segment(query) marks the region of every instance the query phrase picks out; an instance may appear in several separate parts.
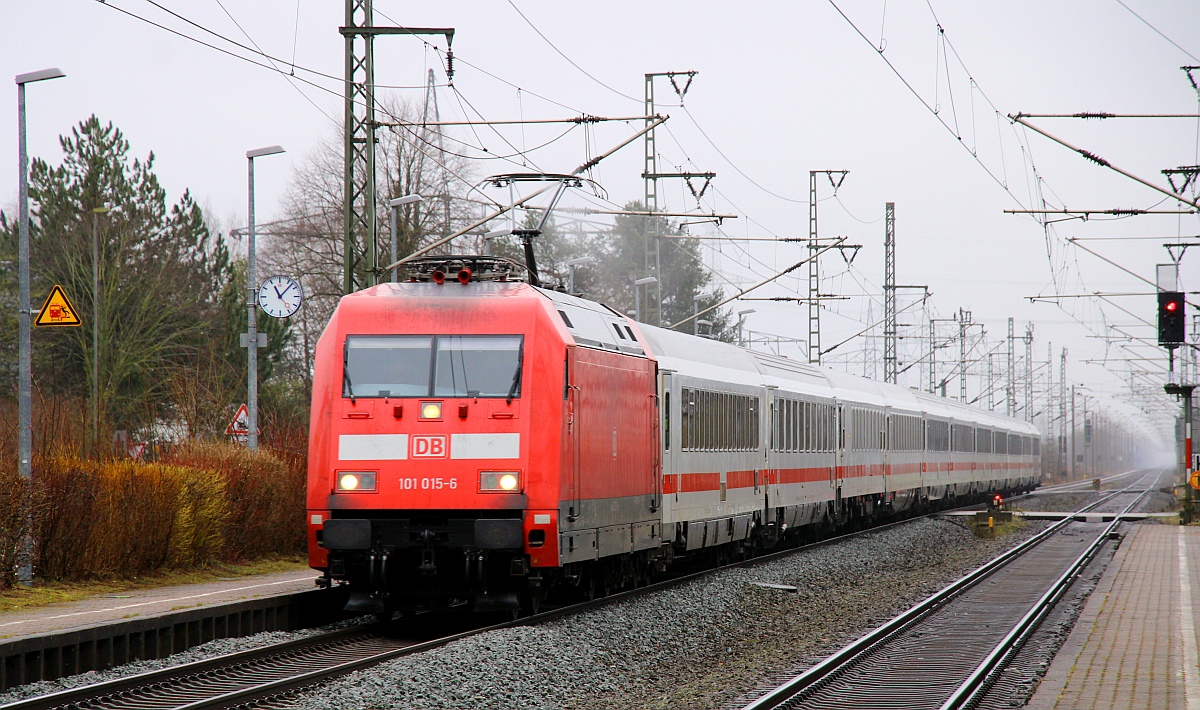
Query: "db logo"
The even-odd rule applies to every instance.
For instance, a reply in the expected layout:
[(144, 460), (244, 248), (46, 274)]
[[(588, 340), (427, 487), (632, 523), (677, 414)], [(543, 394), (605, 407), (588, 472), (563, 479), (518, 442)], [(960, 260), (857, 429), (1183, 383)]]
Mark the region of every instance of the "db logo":
[(415, 458), (445, 458), (448, 453), (447, 441), (445, 436), (425, 436), (412, 436), (412, 456)]

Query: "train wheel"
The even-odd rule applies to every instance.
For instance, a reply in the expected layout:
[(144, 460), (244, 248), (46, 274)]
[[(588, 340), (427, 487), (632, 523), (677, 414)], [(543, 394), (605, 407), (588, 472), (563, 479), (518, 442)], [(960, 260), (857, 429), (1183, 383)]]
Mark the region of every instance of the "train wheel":
[(530, 587), (526, 592), (522, 593), (521, 605), (523, 609), (527, 609), (532, 616), (540, 613), (542, 605), (547, 595), (545, 589), (539, 585), (539, 586)]

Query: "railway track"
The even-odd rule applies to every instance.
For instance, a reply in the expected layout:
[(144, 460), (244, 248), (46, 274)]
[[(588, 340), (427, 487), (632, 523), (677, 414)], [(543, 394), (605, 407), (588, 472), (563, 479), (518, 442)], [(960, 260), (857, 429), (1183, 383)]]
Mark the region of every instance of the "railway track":
[(109, 708), (122, 710), (227, 708), (232, 707), (285, 707), (289, 699), (337, 677), (383, 663), (391, 659), (424, 651), (479, 633), (520, 625), (534, 624), (682, 584), (721, 569), (758, 564), (820, 546), (830, 545), (867, 533), (875, 533), (928, 516), (919, 516), (784, 549), (708, 570), (687, 574), (583, 603), (547, 611), (528, 617), (491, 625), (477, 625), (448, 635), (414, 634), (415, 638), (394, 638), (377, 626), (356, 627), (180, 665), (32, 698), (0, 706), (0, 710), (48, 710), (58, 708)]
[[(974, 706), (1044, 617), (1122, 521), (1120, 515), (1100, 533), (1081, 543), (1079, 534), (1062, 534), (1076, 522), (1068, 517), (960, 579), (801, 674), (743, 706), (743, 710), (871, 707), (949, 710)], [(1149, 491), (1155, 472), (1076, 511), (1082, 513), (1117, 504), (1123, 515), (1132, 511)]]

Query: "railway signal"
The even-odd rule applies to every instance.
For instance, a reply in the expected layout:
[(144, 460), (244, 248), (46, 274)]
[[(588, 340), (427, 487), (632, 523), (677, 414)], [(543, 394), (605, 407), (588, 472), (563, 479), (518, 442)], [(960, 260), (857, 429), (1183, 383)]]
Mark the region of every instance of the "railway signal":
[(1159, 291), (1158, 296), (1158, 339), (1160, 346), (1175, 349), (1185, 342), (1185, 301), (1183, 292), (1171, 291)]

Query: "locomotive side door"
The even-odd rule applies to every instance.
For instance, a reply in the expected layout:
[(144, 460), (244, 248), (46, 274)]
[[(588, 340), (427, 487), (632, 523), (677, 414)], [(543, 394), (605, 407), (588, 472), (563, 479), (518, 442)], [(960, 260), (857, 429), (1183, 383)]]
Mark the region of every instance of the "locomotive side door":
[(580, 514), (580, 497), (580, 441), (582, 405), (581, 391), (576, 379), (577, 361), (577, 346), (570, 346), (567, 350), (564, 379), (564, 390), (566, 429), (563, 444), (564, 469), (568, 485), (568, 521), (573, 522)]

